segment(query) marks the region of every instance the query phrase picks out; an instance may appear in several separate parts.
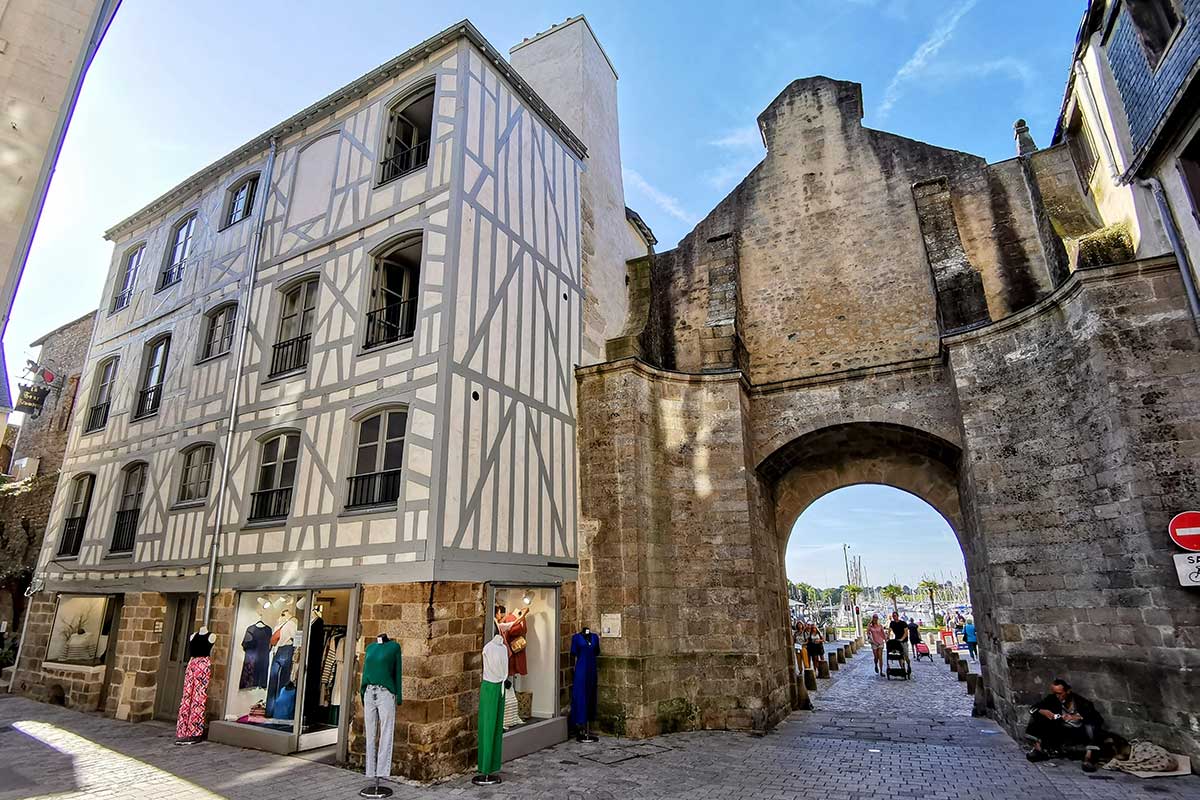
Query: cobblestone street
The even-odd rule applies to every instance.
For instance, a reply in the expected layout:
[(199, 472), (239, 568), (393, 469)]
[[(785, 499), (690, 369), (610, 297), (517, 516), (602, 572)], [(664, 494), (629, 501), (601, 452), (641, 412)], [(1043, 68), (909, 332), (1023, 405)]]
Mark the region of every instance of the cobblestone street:
[[(590, 747), (570, 742), (505, 765), (503, 785), (490, 788), (472, 787), (467, 775), (432, 787), (393, 782), (397, 798), (597, 798), (821, 798), (828, 800), (883, 797), (1056, 799), (1061, 798), (1200, 798), (1200, 778), (1143, 780), (1105, 772), (1086, 777), (1075, 762), (1034, 766), (1024, 760), (1021, 748), (991, 722), (970, 718), (966, 691), (941, 662), (917, 664), (913, 681), (887, 681), (874, 674), (869, 654), (863, 651), (836, 673), (832, 686), (823, 680), (814, 711), (797, 713), (768, 736), (707, 732), (670, 735), (643, 742), (607, 738)], [(354, 797), (365, 781), (361, 774), (299, 759), (208, 743), (187, 749), (172, 746), (174, 729), (154, 722), (135, 725), (6, 696), (0, 702), (0, 800), (24, 800), (41, 797), (158, 800), (330, 800)]]

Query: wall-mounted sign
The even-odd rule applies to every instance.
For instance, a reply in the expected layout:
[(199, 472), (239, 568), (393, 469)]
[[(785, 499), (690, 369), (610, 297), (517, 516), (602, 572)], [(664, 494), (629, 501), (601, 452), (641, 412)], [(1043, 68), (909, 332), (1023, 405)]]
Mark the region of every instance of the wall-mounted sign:
[(36, 418), (41, 412), (47, 396), (50, 390), (48, 386), (29, 385), (19, 384), (19, 396), (14, 407), (16, 411), (30, 414)]
[(51, 370), (31, 360), (27, 360), (26, 374), (30, 374), (35, 376), (48, 384), (52, 384), (56, 378), (56, 374)]
[(618, 613), (607, 613), (601, 615), (601, 636), (611, 638), (621, 638), (622, 615)]
[(1169, 524), (1169, 534), (1174, 542), (1179, 546), (1189, 551), (1200, 552), (1200, 511), (1185, 511), (1174, 516)]
[(1194, 553), (1187, 553), (1183, 554), (1175, 554), (1173, 557), (1180, 585), (1189, 587), (1200, 586), (1200, 554)]

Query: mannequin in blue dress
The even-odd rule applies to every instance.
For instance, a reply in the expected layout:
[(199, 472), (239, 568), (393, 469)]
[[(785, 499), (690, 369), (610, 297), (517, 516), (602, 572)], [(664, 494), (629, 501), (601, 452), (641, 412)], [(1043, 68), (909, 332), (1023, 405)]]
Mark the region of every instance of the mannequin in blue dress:
[(571, 643), (571, 654), (575, 662), (573, 677), (569, 723), (578, 728), (577, 740), (583, 742), (593, 742), (598, 740), (590, 731), (590, 722), (596, 718), (597, 698), (597, 660), (600, 650), (599, 636), (587, 627), (583, 627), (582, 631), (573, 635)]

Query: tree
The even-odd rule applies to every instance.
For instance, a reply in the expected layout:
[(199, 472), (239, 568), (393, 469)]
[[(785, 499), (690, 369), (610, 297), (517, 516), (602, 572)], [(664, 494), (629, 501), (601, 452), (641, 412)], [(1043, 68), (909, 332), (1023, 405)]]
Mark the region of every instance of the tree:
[(850, 605), (852, 609), (858, 605), (857, 599), (864, 589), (860, 586), (852, 584), (849, 584), (842, 587), (842, 592), (850, 597)]
[(935, 595), (941, 591), (941, 585), (931, 579), (925, 578), (918, 585), (917, 590), (928, 594), (929, 599), (931, 606), (931, 618), (936, 618)]
[(898, 614), (898, 599), (906, 594), (903, 587), (893, 583), (883, 587), (881, 594), (893, 602), (894, 611)]

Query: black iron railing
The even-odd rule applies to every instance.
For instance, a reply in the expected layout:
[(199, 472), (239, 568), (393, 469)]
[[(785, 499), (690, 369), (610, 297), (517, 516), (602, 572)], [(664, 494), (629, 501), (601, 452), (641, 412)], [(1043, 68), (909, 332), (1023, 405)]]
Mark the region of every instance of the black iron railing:
[(382, 167), (381, 182), (386, 182), (422, 167), (428, 162), (430, 151), (430, 141), (426, 140), (409, 147), (401, 147), (392, 155), (381, 162)]
[(185, 266), (185, 261), (180, 263), (171, 265), (160, 273), (160, 278), (158, 290), (161, 290), (181, 281)]
[(116, 312), (128, 306), (132, 296), (133, 290), (131, 289), (127, 289), (116, 294), (113, 299), (112, 308), (112, 312)]
[(107, 422), (110, 406), (110, 402), (105, 402), (94, 405), (90, 408), (85, 422), (84, 432), (88, 433), (100, 430), (104, 428)]
[(283, 519), (287, 517), (290, 511), (292, 495), (292, 487), (285, 487), (277, 489), (263, 490), (253, 492), (249, 520)]
[(137, 525), (140, 509), (118, 510), (114, 527), (112, 544), (110, 549), (110, 553), (125, 553), (132, 552), (136, 536)]
[(86, 520), (86, 516), (70, 517), (65, 519), (58, 552), (59, 556), (75, 557), (79, 555)]
[(274, 344), (271, 366), (269, 375), (273, 376), (297, 370), (306, 366), (308, 361), (311, 333), (303, 335)]
[(401, 470), (397, 469), (349, 477), (348, 508), (355, 508), (395, 503), (399, 495)]
[(134, 419), (138, 419), (156, 414), (160, 407), (162, 391), (162, 384), (160, 383), (139, 391), (138, 400), (135, 411)]
[(369, 313), (366, 318), (366, 333), (364, 347), (369, 348), (401, 340), (412, 336), (415, 329), (417, 297), (413, 297), (384, 307)]

